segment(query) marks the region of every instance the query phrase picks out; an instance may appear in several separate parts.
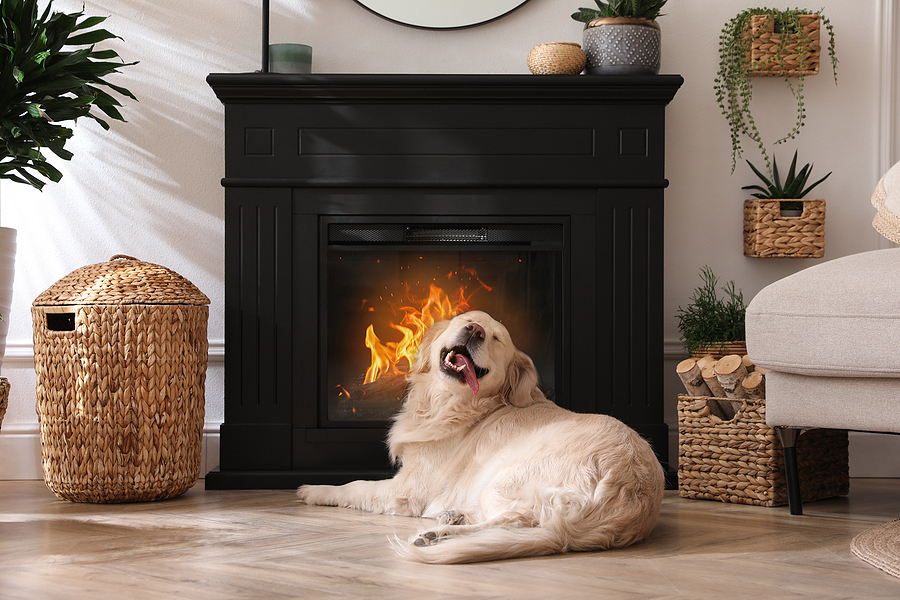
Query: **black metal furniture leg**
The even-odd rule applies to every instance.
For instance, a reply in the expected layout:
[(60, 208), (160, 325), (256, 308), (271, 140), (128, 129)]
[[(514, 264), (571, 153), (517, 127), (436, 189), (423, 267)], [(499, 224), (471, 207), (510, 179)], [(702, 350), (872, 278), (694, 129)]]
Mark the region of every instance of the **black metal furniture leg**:
[(777, 432), (783, 448), (789, 507), (791, 515), (803, 515), (800, 488), (800, 484), (796, 448), (796, 441), (803, 430), (788, 428), (778, 427)]

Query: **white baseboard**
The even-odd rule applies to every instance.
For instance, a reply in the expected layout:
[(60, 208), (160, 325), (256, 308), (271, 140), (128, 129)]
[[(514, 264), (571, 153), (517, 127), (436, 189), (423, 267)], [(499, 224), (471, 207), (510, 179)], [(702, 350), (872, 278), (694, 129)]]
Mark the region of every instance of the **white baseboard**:
[[(0, 480), (42, 480), (40, 436), (36, 424), (11, 424), (0, 429)], [(207, 423), (204, 429), (202, 443), (201, 469), (200, 478), (219, 465), (219, 423)]]

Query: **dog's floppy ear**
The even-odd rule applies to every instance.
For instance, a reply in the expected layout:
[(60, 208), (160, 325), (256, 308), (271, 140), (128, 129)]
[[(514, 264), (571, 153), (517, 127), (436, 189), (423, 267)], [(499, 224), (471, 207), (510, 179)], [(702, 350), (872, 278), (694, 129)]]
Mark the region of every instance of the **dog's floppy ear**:
[(431, 370), (430, 358), (432, 343), (449, 327), (450, 321), (438, 321), (428, 328), (416, 353), (416, 357), (410, 371), (411, 374), (416, 373), (425, 373)]
[(514, 357), (509, 366), (503, 388), (502, 395), (503, 402), (521, 408), (533, 404), (532, 394), (538, 384), (538, 374), (530, 357), (522, 351), (516, 350)]

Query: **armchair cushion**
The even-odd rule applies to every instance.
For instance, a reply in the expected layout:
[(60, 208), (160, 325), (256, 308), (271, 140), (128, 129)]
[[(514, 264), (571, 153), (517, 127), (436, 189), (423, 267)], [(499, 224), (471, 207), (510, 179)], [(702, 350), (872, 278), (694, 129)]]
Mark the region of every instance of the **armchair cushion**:
[(775, 282), (760, 291), (747, 307), (746, 322), (748, 349), (751, 360), (758, 365), (784, 373), (813, 376), (899, 378), (900, 374), (900, 247), (862, 253), (822, 263)]

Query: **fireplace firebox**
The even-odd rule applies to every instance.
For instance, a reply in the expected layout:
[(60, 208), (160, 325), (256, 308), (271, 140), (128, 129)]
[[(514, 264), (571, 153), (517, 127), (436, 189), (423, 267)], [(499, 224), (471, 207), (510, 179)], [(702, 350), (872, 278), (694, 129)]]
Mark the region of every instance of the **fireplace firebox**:
[(634, 77), (213, 74), (207, 80), (225, 105), (226, 313), (226, 374), (225, 421), (221, 428), (219, 468), (206, 477), (207, 488), (270, 488), (391, 476), (384, 440), (389, 421), (402, 402), (406, 372), (423, 331), (433, 322), (467, 310), (484, 310), (507, 325), (517, 346), (533, 357), (545, 394), (567, 409), (614, 414), (649, 439), (665, 464), (667, 431), (662, 412), (662, 256), (664, 167), (664, 109), (682, 82), (679, 76)]
[(553, 399), (564, 379), (557, 371), (565, 361), (555, 355), (562, 347), (564, 291), (561, 266), (567, 261), (564, 242), (569, 220), (556, 218), (510, 218), (503, 220), (468, 217), (446, 216), (402, 221), (355, 217), (323, 218), (320, 234), (320, 289), (323, 295), (320, 320), (324, 334), (320, 337), (324, 389), (323, 423), (329, 426), (357, 426), (364, 421), (380, 427), (398, 411), (405, 391), (406, 376), (424, 332), (431, 324), (469, 310), (482, 310), (494, 315), (516, 334), (515, 343), (535, 361), (544, 394)]

